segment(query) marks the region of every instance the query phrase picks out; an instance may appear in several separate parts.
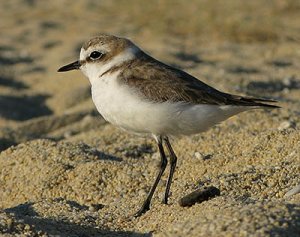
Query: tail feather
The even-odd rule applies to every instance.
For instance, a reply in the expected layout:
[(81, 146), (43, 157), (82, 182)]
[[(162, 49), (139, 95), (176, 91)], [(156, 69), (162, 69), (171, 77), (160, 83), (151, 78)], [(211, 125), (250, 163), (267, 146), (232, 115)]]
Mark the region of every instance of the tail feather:
[(269, 99), (258, 98), (246, 97), (239, 96), (233, 95), (232, 98), (234, 101), (238, 102), (238, 104), (245, 106), (257, 106), (269, 108), (281, 108), (280, 106), (269, 104), (267, 103), (277, 103), (277, 101)]
[(277, 103), (278, 101), (270, 99), (256, 98), (247, 97), (245, 98), (252, 99), (255, 101), (260, 102), (274, 103)]

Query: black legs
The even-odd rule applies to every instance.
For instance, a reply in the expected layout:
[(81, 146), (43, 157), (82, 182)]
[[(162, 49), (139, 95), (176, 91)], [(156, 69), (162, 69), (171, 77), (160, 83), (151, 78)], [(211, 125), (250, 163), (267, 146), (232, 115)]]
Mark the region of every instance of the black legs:
[(143, 204), (141, 208), (135, 215), (137, 217), (141, 215), (150, 209), (150, 203), (156, 188), (164, 172), (167, 165), (167, 159), (164, 150), (163, 145), (163, 141), (165, 141), (168, 150), (170, 154), (170, 171), (166, 187), (165, 195), (163, 201), (163, 203), (167, 204), (173, 175), (175, 170), (177, 159), (177, 158), (173, 150), (169, 141), (168, 137), (164, 137), (158, 136), (156, 139), (158, 146), (161, 158), (160, 169), (154, 183), (149, 192), (146, 199)]
[(170, 143), (168, 137), (165, 137), (164, 139), (166, 143), (168, 151), (170, 155), (170, 171), (167, 182), (166, 187), (165, 194), (163, 199), (163, 203), (166, 204), (168, 203), (168, 199), (171, 185), (172, 181), (173, 175), (175, 171), (177, 161), (177, 157), (174, 152)]
[(160, 169), (153, 185), (148, 194), (146, 199), (143, 204), (141, 208), (135, 215), (136, 217), (141, 215), (150, 209), (150, 203), (156, 188), (164, 172), (167, 165), (167, 161), (163, 147), (162, 141), (163, 142), (161, 137), (157, 137), (157, 141), (160, 153), (161, 158)]

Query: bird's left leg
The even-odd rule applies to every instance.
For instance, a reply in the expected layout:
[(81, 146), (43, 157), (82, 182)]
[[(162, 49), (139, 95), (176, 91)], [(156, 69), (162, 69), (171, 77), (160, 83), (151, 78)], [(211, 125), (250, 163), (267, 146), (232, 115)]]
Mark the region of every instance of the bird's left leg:
[(166, 204), (168, 203), (168, 199), (173, 176), (174, 174), (177, 162), (177, 157), (171, 145), (167, 136), (163, 136), (165, 137), (163, 138), (167, 147), (168, 151), (170, 155), (170, 171), (167, 182), (166, 187), (165, 194), (163, 199), (163, 203)]

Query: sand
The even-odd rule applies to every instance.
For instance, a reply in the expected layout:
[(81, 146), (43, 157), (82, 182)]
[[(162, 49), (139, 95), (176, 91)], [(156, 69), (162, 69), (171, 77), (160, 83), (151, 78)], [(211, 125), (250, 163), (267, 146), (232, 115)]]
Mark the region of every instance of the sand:
[[(284, 195), (299, 184), (300, 162), (300, 85), (299, 16), (300, 8), (295, 1), (274, 1), (269, 6), (257, 0), (244, 5), (236, 1), (229, 1), (225, 7), (209, 1), (192, 1), (189, 5), (166, 0), (144, 5), (137, 1), (66, 1), (54, 0), (49, 2), (12, 0), (0, 2), (1, 28), (0, 52), (0, 236), (220, 236), (300, 236), (300, 194)], [(238, 115), (200, 135), (171, 139), (174, 149), (178, 156), (178, 166), (171, 189), (170, 204), (161, 204), (167, 174), (163, 178), (154, 196), (150, 211), (138, 218), (133, 217), (151, 186), (158, 168), (159, 156), (155, 142), (150, 137), (140, 137), (123, 131), (105, 122), (95, 109), (90, 97), (90, 86), (88, 80), (79, 72), (60, 74), (55, 71), (60, 67), (77, 59), (80, 45), (91, 36), (104, 32), (129, 37), (155, 57), (185, 70), (218, 89), (232, 93), (276, 99), (282, 108), (273, 110), (256, 110)], [(197, 189), (206, 186), (214, 186), (220, 190), (221, 195), (189, 207), (181, 207), (178, 202), (181, 198)]]

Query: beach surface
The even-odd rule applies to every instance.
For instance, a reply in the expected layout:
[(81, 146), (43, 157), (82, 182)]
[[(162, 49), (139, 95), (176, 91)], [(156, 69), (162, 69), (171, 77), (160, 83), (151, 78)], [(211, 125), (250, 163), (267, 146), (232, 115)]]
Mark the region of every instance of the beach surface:
[[(225, 1), (191, 0), (188, 5), (185, 1), (160, 0), (154, 1), (87, 1), (55, 0), (49, 1), (12, 0), (0, 2), (0, 177), (0, 236), (11, 236), (190, 236), (300, 236), (300, 194), (285, 196), (287, 192), (300, 184), (300, 20), (300, 6), (298, 1)], [(161, 204), (168, 171), (164, 175), (153, 198), (150, 211), (137, 219), (132, 216), (139, 208), (154, 180), (160, 160), (156, 144), (150, 137), (141, 137), (128, 133), (105, 122), (92, 103), (89, 82), (79, 71), (56, 73), (59, 67), (77, 60), (81, 45), (91, 37), (101, 33), (114, 34), (129, 38), (155, 58), (184, 70), (219, 90), (235, 94), (267, 98), (277, 100), (281, 109), (265, 110), (255, 110), (235, 116), (201, 134), (189, 137), (172, 138), (173, 147), (178, 157), (178, 164), (171, 189), (169, 205)], [(220, 195), (189, 207), (179, 206), (179, 200), (195, 190), (212, 185), (220, 190)]]

